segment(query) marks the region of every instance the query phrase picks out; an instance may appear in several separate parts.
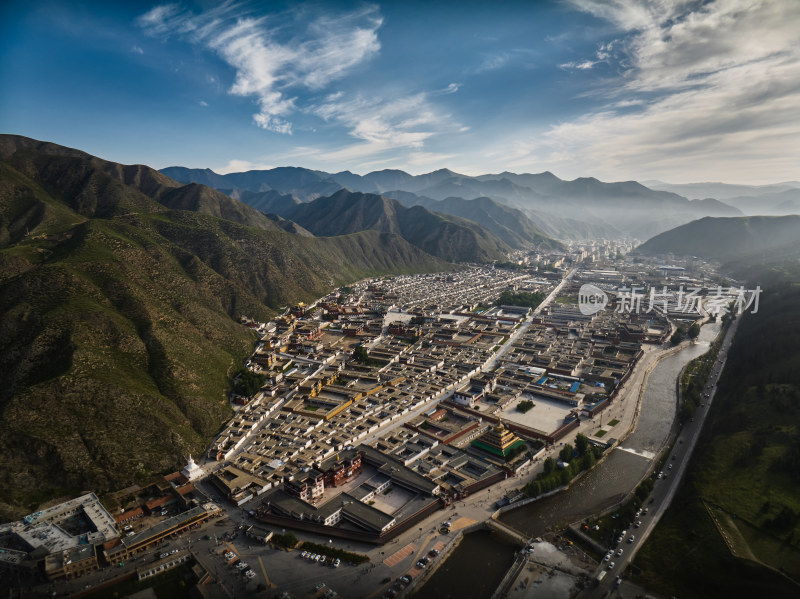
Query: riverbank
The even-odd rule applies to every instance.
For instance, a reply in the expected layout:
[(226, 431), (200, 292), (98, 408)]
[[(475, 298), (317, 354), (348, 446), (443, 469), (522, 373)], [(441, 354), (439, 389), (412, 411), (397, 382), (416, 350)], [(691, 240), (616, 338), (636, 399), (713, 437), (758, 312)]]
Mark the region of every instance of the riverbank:
[[(578, 477), (564, 490), (496, 510), (491, 517), (529, 537), (541, 536), (556, 523), (574, 521), (607, 508), (624, 498), (646, 474), (655, 449), (660, 448), (667, 437), (674, 419), (676, 402), (674, 382), (684, 364), (706, 350), (709, 344), (708, 337), (716, 337), (713, 325), (705, 333), (698, 343), (683, 342), (680, 346), (647, 352), (627, 382), (626, 399), (609, 408), (610, 416), (620, 420), (616, 426), (627, 425), (615, 448), (608, 451), (593, 469)], [(657, 406), (657, 418), (663, 421), (664, 407), (672, 414), (666, 431), (661, 427), (654, 435), (649, 418), (642, 415)], [(601, 486), (612, 491), (589, 505), (578, 505), (571, 509), (570, 501), (564, 501), (565, 495), (596, 499)], [(644, 426), (650, 428), (649, 435), (633, 436), (644, 417)], [(585, 421), (576, 433), (591, 431), (592, 421)], [(665, 398), (663, 385), (665, 374), (662, 370), (666, 370), (666, 377), (672, 380)], [(572, 518), (561, 517), (564, 511), (579, 515)], [(633, 479), (627, 475), (632, 469), (637, 473)], [(655, 382), (656, 392), (650, 382)], [(550, 507), (560, 508), (554, 511)]]

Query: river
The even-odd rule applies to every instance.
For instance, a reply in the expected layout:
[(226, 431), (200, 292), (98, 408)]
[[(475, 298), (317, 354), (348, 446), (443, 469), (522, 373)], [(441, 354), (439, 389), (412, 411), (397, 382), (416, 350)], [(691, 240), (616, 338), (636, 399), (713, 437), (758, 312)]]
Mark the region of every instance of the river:
[[(703, 326), (697, 342), (658, 362), (648, 377), (642, 401), (642, 408), (635, 432), (605, 460), (565, 491), (506, 512), (500, 516), (499, 520), (531, 537), (538, 537), (556, 524), (572, 522), (604, 510), (620, 500), (635, 487), (648, 469), (651, 457), (657, 453), (668, 437), (676, 412), (676, 381), (686, 363), (707, 351), (711, 342), (717, 337), (721, 327), (716, 322)], [(493, 591), (477, 593), (473, 582), (466, 584), (477, 565), (492, 561), (498, 550), (491, 544), (483, 544), (483, 537), (468, 535), (446, 562), (422, 588), (416, 597), (452, 597), (456, 596), (489, 597)], [(447, 590), (464, 587), (473, 591), (458, 595)], [(502, 575), (489, 577), (501, 580)], [(618, 407), (608, 409), (613, 413)]]

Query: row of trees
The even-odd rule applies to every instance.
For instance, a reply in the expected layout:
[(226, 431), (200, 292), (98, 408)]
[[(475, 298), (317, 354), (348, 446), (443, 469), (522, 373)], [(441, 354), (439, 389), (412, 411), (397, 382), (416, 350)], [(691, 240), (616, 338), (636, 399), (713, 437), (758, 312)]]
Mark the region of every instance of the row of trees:
[(559, 468), (557, 462), (551, 457), (545, 459), (543, 472), (539, 474), (535, 480), (529, 483), (524, 489), (525, 493), (532, 497), (546, 493), (568, 484), (577, 474), (594, 466), (598, 458), (602, 455), (602, 451), (599, 447), (591, 446), (587, 437), (581, 433), (576, 436), (574, 448), (571, 444), (566, 444), (559, 452), (559, 460), (565, 464), (563, 468)]
[(535, 292), (531, 293), (527, 292), (519, 292), (503, 291), (497, 301), (497, 305), (509, 305), (527, 307), (534, 309), (539, 306), (544, 299), (544, 294), (540, 292)]

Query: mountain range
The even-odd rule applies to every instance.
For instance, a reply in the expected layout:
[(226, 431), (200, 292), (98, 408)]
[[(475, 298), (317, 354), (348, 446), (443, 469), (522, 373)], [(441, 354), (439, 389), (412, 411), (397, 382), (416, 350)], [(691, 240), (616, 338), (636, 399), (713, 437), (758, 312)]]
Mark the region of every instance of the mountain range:
[(453, 265), (427, 253), (392, 231), (367, 230), (336, 237), (315, 237), (278, 218), (269, 216), (203, 184), (181, 184), (146, 166), (115, 164), (74, 149), (4, 134), (0, 138), (0, 372), (0, 453), (5, 461), (0, 478), (0, 517), (12, 517), (31, 510), (43, 499), (91, 488), (100, 491), (125, 486), (179, 466), (188, 453), (201, 453), (231, 413), (224, 390), (257, 339), (252, 331), (236, 322), (243, 315), (265, 321), (290, 302), (313, 300), (338, 285), (381, 273), (450, 270)]
[(658, 235), (636, 248), (637, 253), (652, 255), (671, 254), (681, 256), (693, 256), (720, 262), (724, 271), (742, 280), (762, 282), (773, 279), (783, 279), (783, 273), (800, 273), (800, 216), (796, 215), (777, 216), (757, 216), (726, 218), (703, 218)]
[[(292, 202), (308, 202), (331, 194), (340, 189), (395, 198), (408, 206), (421, 205), (435, 211), (461, 217), (479, 212), (479, 208), (466, 208), (464, 202), (489, 199), (525, 217), (524, 226), (539, 236), (566, 240), (590, 238), (648, 238), (665, 230), (704, 216), (739, 216), (743, 213), (737, 208), (713, 199), (691, 200), (670, 191), (654, 190), (634, 181), (620, 182), (603, 182), (591, 177), (565, 181), (549, 172), (534, 174), (499, 173), (472, 177), (444, 169), (416, 176), (400, 170), (375, 171), (362, 176), (348, 171), (334, 173), (291, 167), (220, 175), (208, 169), (191, 169), (175, 166), (160, 171), (183, 183), (199, 182), (233, 194), (246, 202), (269, 203), (269, 207), (286, 218), (290, 200), (278, 196), (290, 196)], [(507, 245), (516, 248), (521, 241), (513, 234), (495, 229), (494, 233)], [(244, 192), (259, 194), (274, 192), (270, 197), (248, 195)], [(489, 221), (475, 220), (482, 225)], [(432, 201), (445, 202), (435, 206)], [(452, 198), (462, 199), (460, 204)]]

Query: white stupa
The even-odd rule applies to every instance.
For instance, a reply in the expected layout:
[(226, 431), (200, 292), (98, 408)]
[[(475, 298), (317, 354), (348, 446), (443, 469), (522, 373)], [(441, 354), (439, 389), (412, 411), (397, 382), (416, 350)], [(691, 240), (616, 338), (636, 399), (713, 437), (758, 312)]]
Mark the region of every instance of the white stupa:
[(196, 480), (203, 477), (204, 472), (196, 463), (190, 454), (187, 464), (181, 472), (182, 476), (183, 475), (190, 481)]

